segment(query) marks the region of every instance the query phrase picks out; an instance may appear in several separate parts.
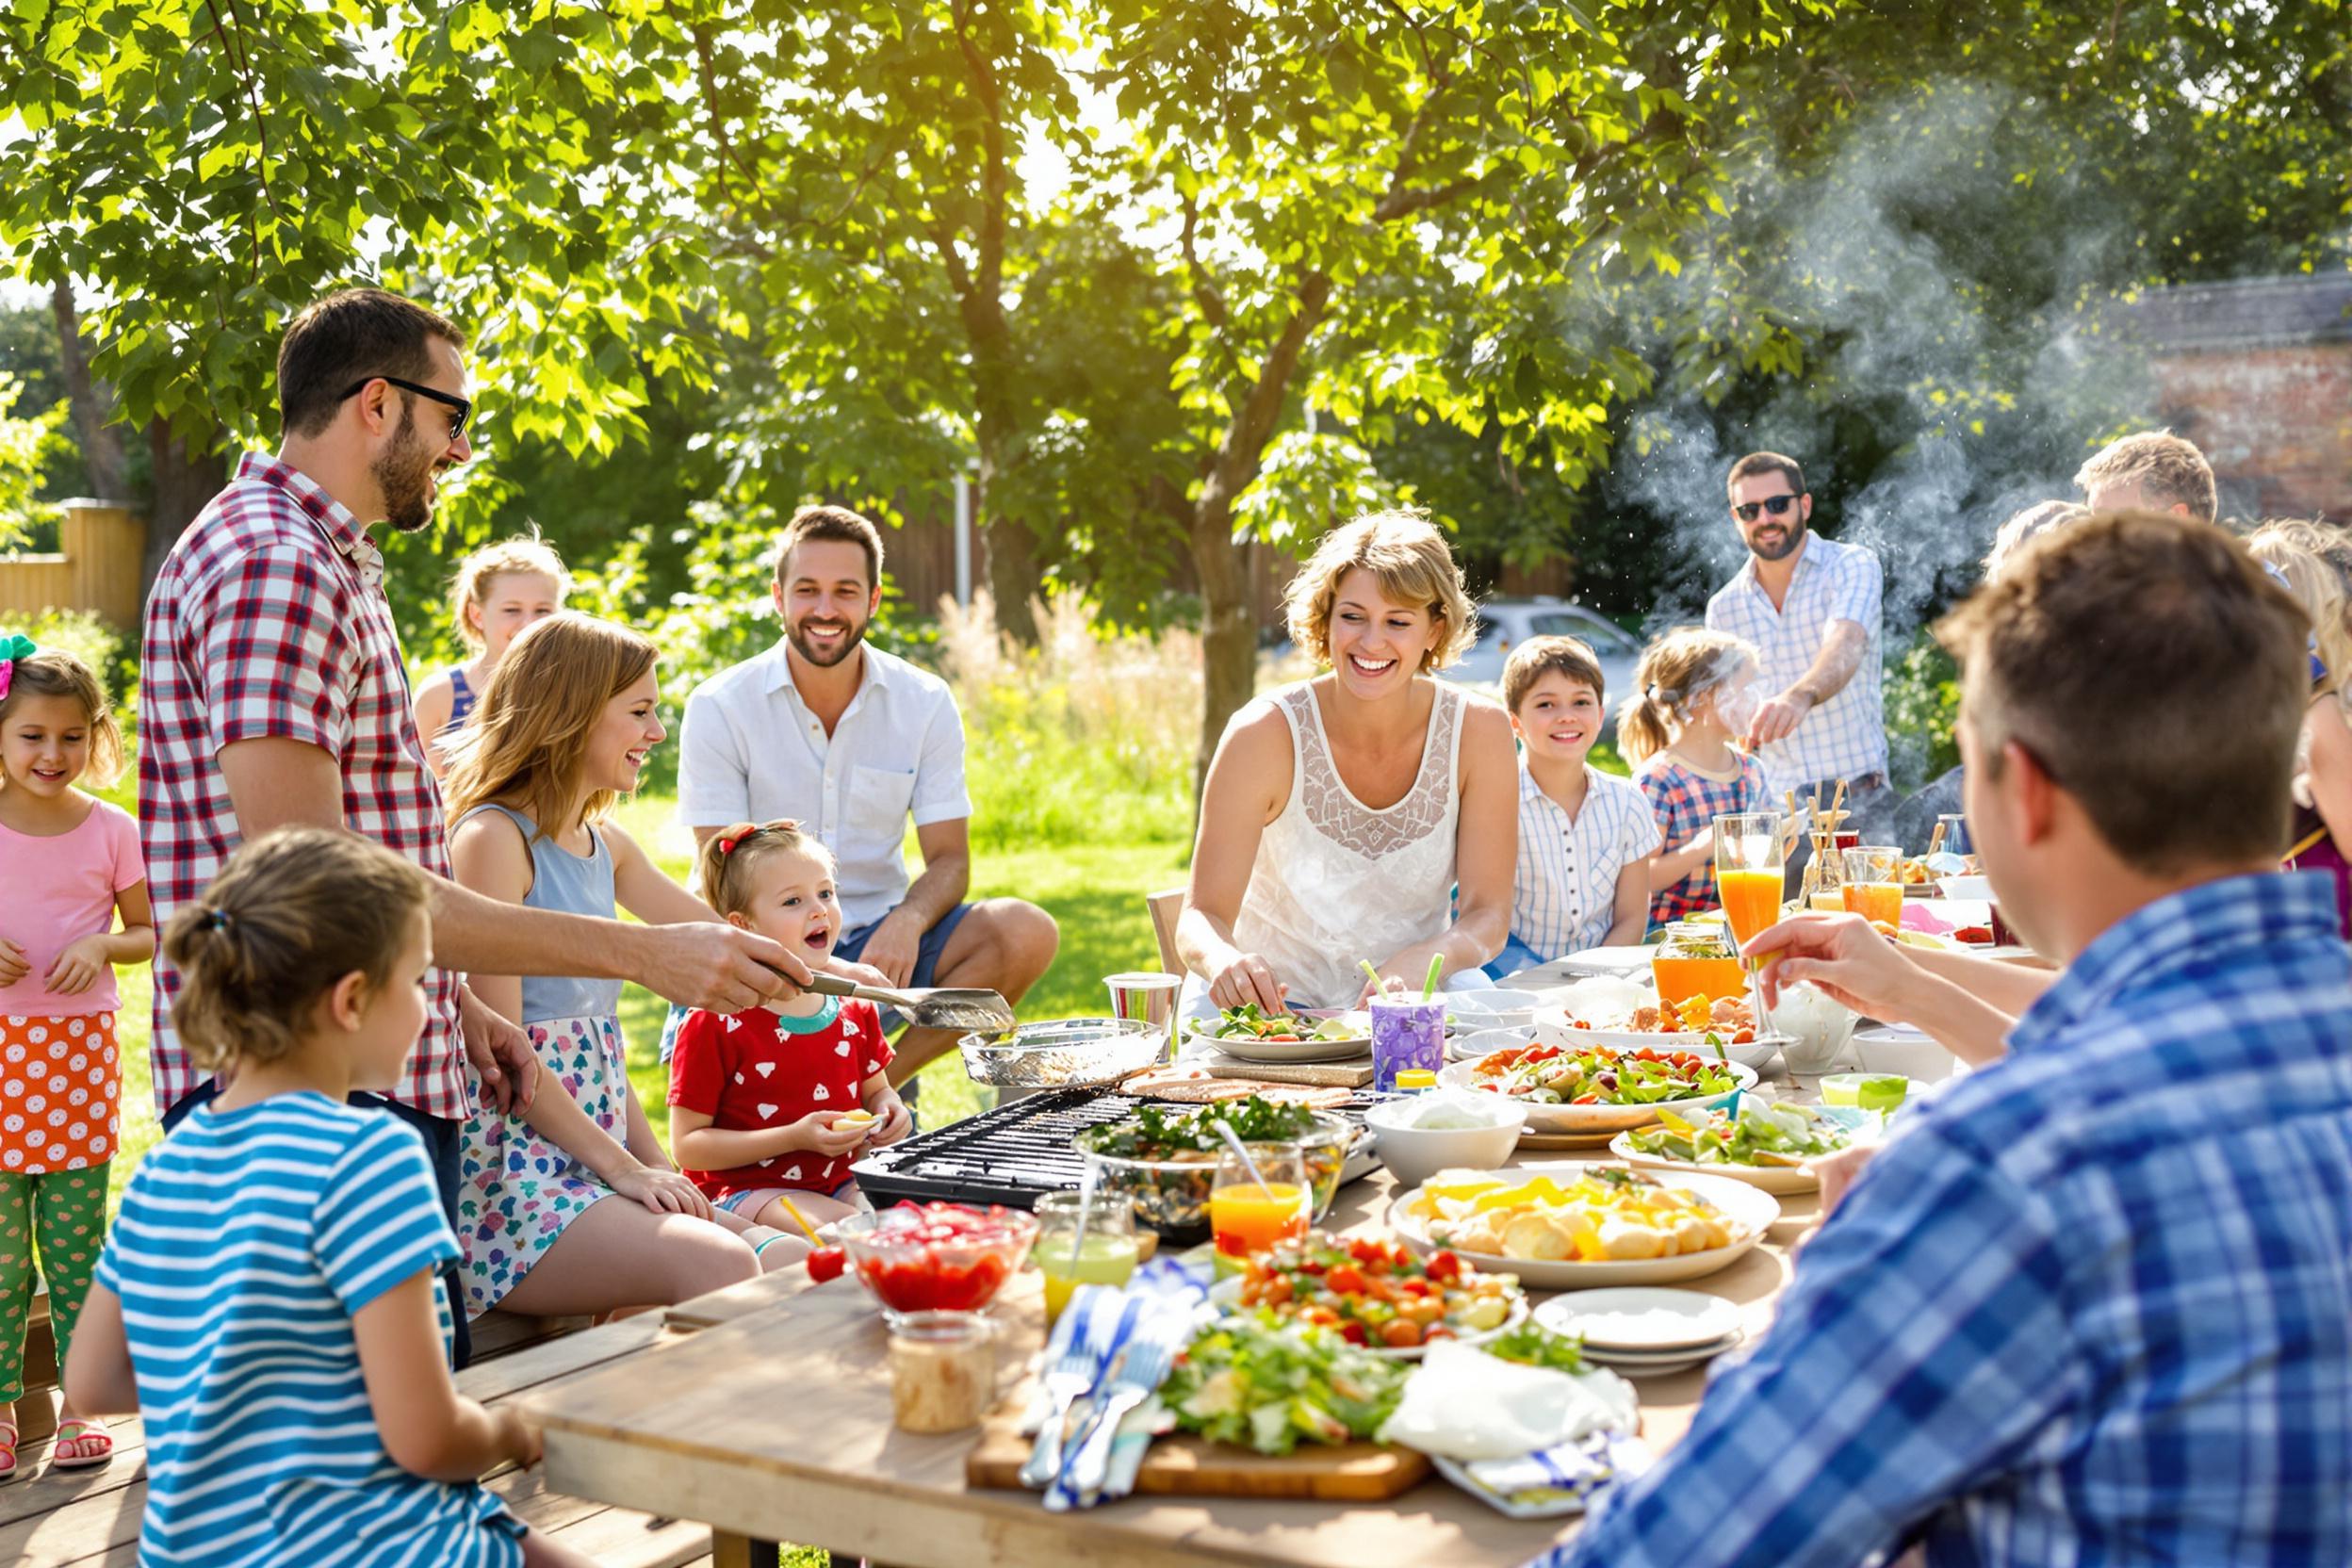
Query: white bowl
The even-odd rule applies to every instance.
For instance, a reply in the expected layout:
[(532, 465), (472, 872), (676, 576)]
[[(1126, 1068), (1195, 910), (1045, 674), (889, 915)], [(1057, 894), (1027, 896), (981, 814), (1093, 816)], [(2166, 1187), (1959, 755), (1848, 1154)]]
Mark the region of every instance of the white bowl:
[(1487, 1170), (1501, 1168), (1512, 1157), (1527, 1117), (1527, 1107), (1497, 1097), (1481, 1095), (1477, 1098), (1494, 1103), (1478, 1107), (1492, 1118), (1491, 1125), (1467, 1129), (1431, 1129), (1402, 1125), (1421, 1108), (1419, 1096), (1375, 1104), (1364, 1112), (1364, 1120), (1375, 1135), (1375, 1152), (1396, 1176), (1399, 1187), (1417, 1186), (1438, 1171), (1450, 1168)]
[(1449, 1055), (1456, 1060), (1474, 1058), (1499, 1050), (1515, 1048), (1534, 1043), (1538, 1032), (1530, 1026), (1515, 1028), (1486, 1028), (1456, 1037), (1450, 1043)]
[(1782, 1048), (1783, 1060), (1790, 1072), (1809, 1075), (1828, 1071), (1845, 1054), (1858, 1021), (1857, 1015), (1808, 983), (1800, 982), (1786, 988), (1771, 1012), (1771, 1022), (1787, 1039)]
[(1942, 1081), (1962, 1069), (1957, 1057), (1925, 1033), (1901, 1026), (1889, 1026), (1862, 1031), (1854, 1037), (1852, 1054), (1858, 1057), (1861, 1070), (1871, 1074), (1899, 1074), (1919, 1083)]
[(1544, 999), (1529, 991), (1497, 988), (1483, 988), (1446, 994), (1446, 1001), (1450, 1019), (1460, 1027), (1470, 1031), (1484, 1028), (1521, 1028), (1532, 1026), (1536, 1010)]

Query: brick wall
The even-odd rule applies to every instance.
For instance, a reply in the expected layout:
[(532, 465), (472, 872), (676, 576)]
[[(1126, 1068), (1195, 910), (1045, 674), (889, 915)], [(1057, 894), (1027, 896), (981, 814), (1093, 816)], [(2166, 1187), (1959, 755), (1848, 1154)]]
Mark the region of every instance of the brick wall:
[(2225, 514), (2250, 518), (2323, 516), (2352, 524), (2352, 342), (2326, 342), (2307, 345), (2159, 352), (2154, 359), (2161, 419), (2202, 449), (2216, 470)]

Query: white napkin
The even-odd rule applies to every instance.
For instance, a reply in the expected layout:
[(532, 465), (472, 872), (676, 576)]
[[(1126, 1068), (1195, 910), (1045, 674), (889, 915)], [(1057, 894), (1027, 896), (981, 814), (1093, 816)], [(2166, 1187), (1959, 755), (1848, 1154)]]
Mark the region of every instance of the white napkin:
[(1631, 1386), (1615, 1373), (1597, 1368), (1575, 1375), (1500, 1361), (1474, 1348), (1445, 1341), (1431, 1347), (1406, 1384), (1398, 1407), (1378, 1434), (1380, 1439), (1459, 1461), (1508, 1459), (1570, 1443), (1599, 1430), (1633, 1432), (1638, 1428), (1638, 1399)]

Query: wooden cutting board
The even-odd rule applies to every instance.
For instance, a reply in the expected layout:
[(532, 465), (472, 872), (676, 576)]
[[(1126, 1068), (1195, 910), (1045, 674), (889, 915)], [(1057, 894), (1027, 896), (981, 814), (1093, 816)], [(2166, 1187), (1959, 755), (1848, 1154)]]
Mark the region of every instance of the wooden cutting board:
[(1215, 1053), (1204, 1057), (1207, 1070), (1212, 1077), (1233, 1080), (1246, 1080), (1310, 1087), (1361, 1088), (1373, 1082), (1374, 1069), (1369, 1057), (1327, 1063), (1267, 1064), (1243, 1061)]
[[(1360, 1442), (1335, 1447), (1305, 1446), (1290, 1456), (1268, 1456), (1189, 1437), (1168, 1436), (1154, 1442), (1138, 1470), (1135, 1494), (1157, 1495), (1220, 1495), (1262, 1498), (1378, 1501), (1396, 1496), (1428, 1477), (1432, 1470), (1427, 1458), (1416, 1451)], [(1020, 1410), (1007, 1406), (990, 1415), (966, 1462), (967, 1486), (993, 1490), (1022, 1490), (1018, 1475), (1030, 1451), (1031, 1440), (1019, 1433)]]

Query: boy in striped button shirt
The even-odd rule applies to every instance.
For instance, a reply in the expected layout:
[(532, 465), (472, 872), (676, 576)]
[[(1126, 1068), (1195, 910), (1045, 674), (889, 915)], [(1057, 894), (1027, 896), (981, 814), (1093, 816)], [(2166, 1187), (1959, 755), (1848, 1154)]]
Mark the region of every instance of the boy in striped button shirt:
[(1594, 770), (1587, 759), (1605, 724), (1605, 680), (1594, 651), (1574, 637), (1544, 636), (1523, 641), (1506, 662), (1503, 694), (1521, 743), (1518, 852), (1511, 938), (1487, 971), (1496, 978), (1593, 946), (1639, 944), (1646, 935), (1650, 861), (1662, 842), (1648, 799), (1631, 780)]

